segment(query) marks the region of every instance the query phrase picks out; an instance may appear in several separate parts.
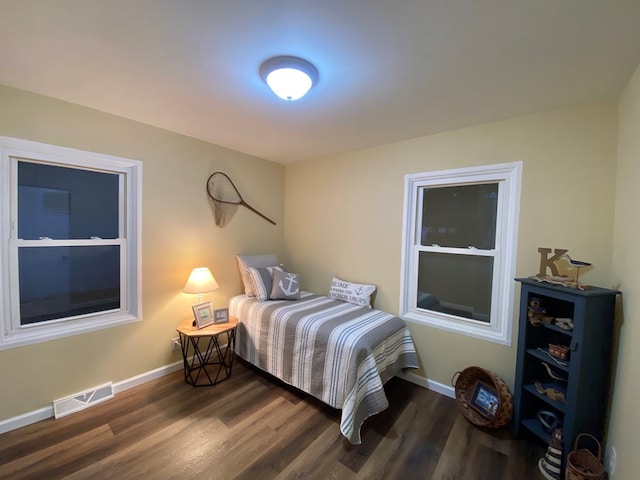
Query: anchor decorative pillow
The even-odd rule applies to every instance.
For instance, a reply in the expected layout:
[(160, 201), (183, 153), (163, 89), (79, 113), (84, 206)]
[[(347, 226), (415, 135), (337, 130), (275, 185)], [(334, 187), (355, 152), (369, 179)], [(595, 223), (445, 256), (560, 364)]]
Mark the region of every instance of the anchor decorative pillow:
[(273, 272), (273, 284), (270, 299), (274, 300), (278, 299), (283, 300), (298, 300), (300, 297), (300, 275), (298, 274), (292, 273), (274, 269)]

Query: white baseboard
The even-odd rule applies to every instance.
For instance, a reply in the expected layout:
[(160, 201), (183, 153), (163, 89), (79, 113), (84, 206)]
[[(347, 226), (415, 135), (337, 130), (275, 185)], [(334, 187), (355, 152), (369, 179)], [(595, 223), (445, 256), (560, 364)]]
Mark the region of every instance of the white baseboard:
[[(179, 370), (183, 367), (183, 360), (146, 372), (113, 384), (113, 393), (117, 394), (134, 387)], [(7, 432), (50, 418), (54, 417), (54, 409), (52, 405), (0, 421), (0, 434)]]
[(13, 430), (50, 418), (54, 417), (54, 412), (53, 405), (45, 407), (33, 411), (0, 421), (0, 434)]
[[(183, 367), (183, 361), (181, 360), (171, 364), (140, 374), (113, 384), (113, 393), (117, 394), (150, 381), (161, 377), (179, 370)], [(50, 418), (54, 417), (54, 413), (53, 404), (33, 411), (0, 421), (0, 434), (13, 430)], [(413, 373), (398, 372), (396, 376), (422, 387), (451, 398), (455, 398), (455, 391), (453, 387), (439, 383)]]
[(455, 398), (455, 391), (454, 387), (439, 383), (421, 376), (415, 374), (410, 372), (400, 372), (396, 374), (396, 376), (403, 379), (422, 387), (433, 391), (451, 398)]
[(174, 372), (183, 368), (183, 361), (181, 360), (171, 364), (149, 371), (113, 384), (114, 393), (116, 394), (166, 375)]

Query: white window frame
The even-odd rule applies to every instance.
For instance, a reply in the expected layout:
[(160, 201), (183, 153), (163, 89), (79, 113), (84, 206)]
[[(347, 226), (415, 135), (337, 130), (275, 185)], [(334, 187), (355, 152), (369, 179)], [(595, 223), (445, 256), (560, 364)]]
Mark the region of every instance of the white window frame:
[[(13, 138), (0, 136), (0, 233), (2, 241), (0, 248), (0, 313), (2, 317), (0, 324), (0, 350), (12, 348), (103, 329), (142, 320), (141, 287), (142, 162), (123, 158)], [(124, 193), (120, 199), (120, 207), (124, 214), (121, 219), (119, 239), (114, 240), (91, 239), (67, 241), (49, 240), (21, 240), (17, 238), (17, 159), (37, 162), (50, 165), (119, 174)], [(81, 315), (39, 323), (20, 325), (20, 315), (18, 273), (18, 246), (28, 246), (33, 243), (53, 245), (121, 245), (120, 283), (121, 287), (121, 304), (119, 309)]]
[[(400, 316), (405, 320), (505, 345), (511, 345), (517, 246), (522, 167), (522, 161), (484, 166), (411, 174), (405, 176), (403, 233), (400, 298)], [(467, 254), (493, 256), (494, 266), (492, 285), (491, 312), (489, 323), (444, 313), (418, 308), (416, 304), (419, 255), (420, 251), (443, 253), (463, 253), (461, 249), (420, 245), (420, 214), (422, 206), (422, 190), (426, 187), (447, 187), (488, 183), (499, 183), (495, 249), (482, 251), (472, 248)]]

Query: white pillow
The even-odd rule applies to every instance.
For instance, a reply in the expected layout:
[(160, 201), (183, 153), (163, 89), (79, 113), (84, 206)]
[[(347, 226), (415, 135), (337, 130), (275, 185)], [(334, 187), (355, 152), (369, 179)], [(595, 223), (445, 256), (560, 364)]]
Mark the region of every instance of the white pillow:
[(371, 296), (376, 290), (376, 286), (367, 284), (359, 284), (345, 281), (333, 276), (331, 283), (329, 294), (329, 297), (333, 299), (340, 300), (361, 306), (371, 308), (370, 300)]
[(252, 297), (256, 296), (255, 289), (247, 272), (247, 267), (270, 267), (278, 265), (276, 254), (266, 254), (264, 255), (236, 255), (240, 272), (246, 295)]
[(280, 267), (275, 266), (273, 267), (248, 267), (247, 272), (252, 282), (255, 289), (255, 296), (258, 301), (265, 301), (269, 299), (273, 286), (273, 271), (276, 270), (283, 271)]

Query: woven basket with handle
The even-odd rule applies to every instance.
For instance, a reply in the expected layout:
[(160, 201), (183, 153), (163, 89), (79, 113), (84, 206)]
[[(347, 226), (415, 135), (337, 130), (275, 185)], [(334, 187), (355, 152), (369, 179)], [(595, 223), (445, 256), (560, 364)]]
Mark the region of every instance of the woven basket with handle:
[[(565, 473), (565, 480), (600, 480), (604, 478), (604, 469), (601, 460), (601, 446), (598, 440), (590, 434), (582, 433), (577, 436), (574, 443), (574, 449), (568, 454), (567, 459)], [(578, 448), (579, 440), (583, 438), (590, 438), (597, 447), (597, 455), (595, 455), (587, 448)]]
[[(466, 367), (462, 372), (456, 372), (452, 379), (452, 384), (455, 388), (455, 393), (456, 401), (461, 412), (467, 420), (477, 426), (491, 428), (498, 428), (503, 426), (508, 423), (512, 416), (513, 412), (512, 396), (508, 388), (502, 379), (493, 372), (477, 366)], [(493, 418), (482, 415), (471, 406), (471, 401), (475, 385), (479, 381), (483, 382), (493, 387), (498, 392), (499, 402), (497, 410)]]

